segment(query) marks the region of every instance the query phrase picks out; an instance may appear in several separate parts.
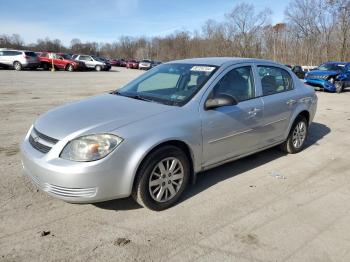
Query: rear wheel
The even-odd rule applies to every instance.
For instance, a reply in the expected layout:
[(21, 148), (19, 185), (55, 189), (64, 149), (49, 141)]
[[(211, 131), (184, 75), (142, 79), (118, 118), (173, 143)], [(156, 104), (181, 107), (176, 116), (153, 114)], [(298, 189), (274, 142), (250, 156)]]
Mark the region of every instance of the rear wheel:
[(166, 209), (174, 205), (179, 199), (188, 184), (190, 173), (190, 166), (186, 154), (178, 148), (174, 146), (164, 146), (151, 153), (145, 160), (141, 166), (137, 174), (132, 194), (133, 198), (141, 205), (150, 209), (159, 211)]
[(17, 71), (21, 71), (22, 69), (22, 64), (20, 63), (21, 62), (15, 61), (13, 64), (14, 69)]
[(298, 116), (293, 125), (286, 141), (280, 146), (283, 151), (287, 153), (291, 153), (292, 154), (300, 152), (303, 149), (308, 132), (308, 123), (305, 117), (303, 116)]
[(42, 66), (43, 70), (48, 71), (50, 69), (50, 65), (47, 63), (42, 63), (41, 68)]
[(344, 84), (340, 81), (336, 81), (334, 85), (335, 85), (336, 91), (338, 94), (342, 92), (344, 87)]

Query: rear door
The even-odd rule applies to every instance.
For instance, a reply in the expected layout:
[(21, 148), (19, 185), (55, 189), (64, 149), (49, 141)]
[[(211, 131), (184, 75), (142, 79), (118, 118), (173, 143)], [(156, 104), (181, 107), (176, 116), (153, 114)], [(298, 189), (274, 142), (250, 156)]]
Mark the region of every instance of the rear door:
[(259, 77), (259, 82), (262, 92), (262, 99), (264, 106), (264, 122), (261, 131), (261, 136), (263, 140), (263, 147), (268, 146), (280, 142), (285, 139), (285, 135), (291, 115), (295, 108), (298, 101), (296, 91), (294, 88), (293, 79), (289, 72), (282, 68), (275, 66), (261, 64), (263, 65), (257, 65), (257, 69)]
[(61, 56), (57, 54), (55, 54), (55, 57), (54, 62), (55, 66), (61, 69), (64, 69), (66, 64), (62, 56)]
[(87, 68), (93, 68), (95, 67), (95, 63), (91, 57), (90, 56), (80, 55), (78, 58), (78, 60), (84, 62)]
[(238, 105), (220, 107), (212, 110), (207, 110), (201, 108), (202, 131), (203, 139), (203, 156), (202, 161), (203, 166), (210, 166), (253, 151), (260, 147), (261, 139), (259, 132), (259, 127), (262, 123), (263, 111), (263, 106), (262, 99), (257, 95), (254, 77), (254, 69), (251, 64), (242, 64), (230, 67), (221, 74), (217, 81), (213, 83), (213, 87), (210, 91), (205, 100), (218, 94), (226, 94), (234, 97), (238, 101)]

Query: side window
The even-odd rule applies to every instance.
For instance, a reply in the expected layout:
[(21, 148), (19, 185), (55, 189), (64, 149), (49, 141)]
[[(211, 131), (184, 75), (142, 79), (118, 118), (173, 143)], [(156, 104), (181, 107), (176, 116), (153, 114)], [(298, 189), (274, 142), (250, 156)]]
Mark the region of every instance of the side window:
[(87, 56), (79, 56), (79, 60), (88, 61), (89, 61), (89, 57)]
[(9, 51), (9, 55), (11, 56), (15, 56), (23, 54), (21, 53), (23, 52), (13, 51)]
[(258, 66), (258, 72), (261, 80), (262, 90), (264, 96), (278, 93), (291, 90), (293, 89), (293, 82), (291, 77), (289, 73), (283, 69), (281, 68), (270, 66)]
[(0, 56), (3, 56), (3, 51), (0, 51)]
[(238, 103), (245, 100), (251, 99), (255, 97), (255, 91), (253, 75), (251, 66), (246, 66), (242, 67), (236, 68), (229, 72), (223, 77), (221, 79), (216, 85), (213, 90), (213, 95), (215, 96), (221, 94), (225, 94), (230, 95), (236, 99)]

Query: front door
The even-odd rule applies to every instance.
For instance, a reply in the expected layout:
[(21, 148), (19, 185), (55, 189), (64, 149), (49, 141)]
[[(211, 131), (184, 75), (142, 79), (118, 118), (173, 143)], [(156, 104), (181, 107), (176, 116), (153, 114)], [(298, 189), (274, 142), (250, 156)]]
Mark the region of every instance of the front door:
[(256, 92), (253, 69), (250, 65), (241, 65), (230, 68), (223, 73), (221, 79), (216, 83), (208, 97), (214, 97), (219, 94), (225, 94), (234, 97), (238, 103), (237, 105), (220, 107), (212, 110), (208, 110), (202, 109), (201, 116), (202, 124), (203, 146), (203, 157), (202, 163), (204, 167), (217, 164), (221, 162), (253, 151), (260, 147), (260, 137), (258, 129), (262, 122), (263, 112), (263, 104), (261, 98), (256, 97)]

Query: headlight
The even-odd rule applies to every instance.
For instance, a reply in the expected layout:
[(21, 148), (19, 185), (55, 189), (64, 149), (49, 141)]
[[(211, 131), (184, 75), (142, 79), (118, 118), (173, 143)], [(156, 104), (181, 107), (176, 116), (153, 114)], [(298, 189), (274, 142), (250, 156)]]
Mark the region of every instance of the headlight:
[(93, 161), (98, 160), (105, 157), (115, 149), (123, 140), (123, 139), (117, 136), (109, 134), (102, 134), (98, 135), (89, 135), (80, 137), (73, 140), (68, 143), (65, 147), (61, 153), (60, 157), (68, 160), (77, 161)]
[(334, 77), (332, 77), (327, 80), (332, 84), (334, 84), (335, 80)]

